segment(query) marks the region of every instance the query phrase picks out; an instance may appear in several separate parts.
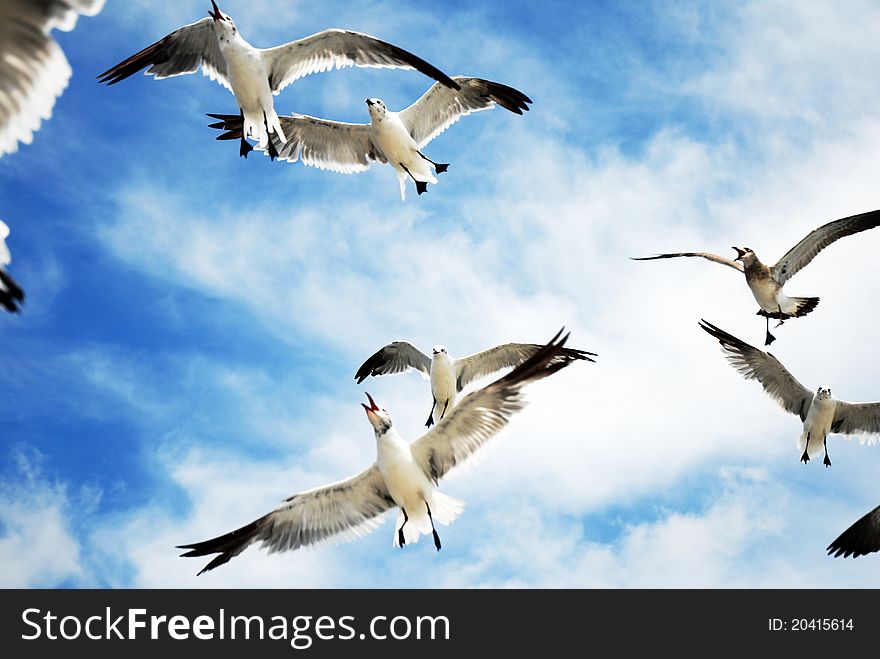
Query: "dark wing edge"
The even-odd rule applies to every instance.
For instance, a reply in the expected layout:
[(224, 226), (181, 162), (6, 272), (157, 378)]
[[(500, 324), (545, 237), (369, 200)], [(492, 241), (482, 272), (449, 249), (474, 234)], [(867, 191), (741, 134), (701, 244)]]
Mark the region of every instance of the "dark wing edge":
[(875, 552), (880, 551), (880, 505), (863, 516), (832, 541), (826, 549), (829, 556), (846, 558), (851, 556), (855, 558)]
[(427, 375), (430, 373), (430, 358), (412, 345), (404, 341), (396, 341), (378, 350), (365, 361), (359, 368), (354, 377), (358, 384), (362, 383), (367, 377), (389, 374), (399, 373), (411, 368), (421, 371)]

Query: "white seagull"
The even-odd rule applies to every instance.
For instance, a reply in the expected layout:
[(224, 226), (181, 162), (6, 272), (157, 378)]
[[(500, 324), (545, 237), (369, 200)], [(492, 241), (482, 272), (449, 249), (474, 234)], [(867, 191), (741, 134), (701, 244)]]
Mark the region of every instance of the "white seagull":
[[(354, 377), (359, 385), (369, 376), (401, 373), (409, 369), (417, 370), (430, 379), (433, 402), (432, 407), (425, 425), (429, 428), (434, 422), (434, 410), (441, 406), (439, 419), (443, 419), (448, 409), (454, 406), (457, 394), (472, 381), (507, 367), (516, 366), (532, 357), (544, 347), (537, 344), (508, 343), (462, 358), (452, 358), (444, 345), (434, 346), (431, 358), (406, 341), (395, 341), (385, 346), (369, 357), (360, 367)], [(594, 361), (596, 354), (576, 349), (562, 348), (558, 359), (567, 361), (576, 360)]]
[[(801, 460), (805, 463), (823, 447), (825, 467), (831, 465), (827, 448), (827, 435), (831, 433), (850, 435), (859, 433), (874, 434), (880, 433), (880, 402), (868, 403), (851, 403), (833, 398), (830, 388), (820, 388), (814, 393), (807, 389), (771, 354), (761, 351), (702, 319), (700, 327), (720, 341), (729, 362), (747, 379), (759, 380), (766, 392), (787, 411), (800, 417), (803, 423), (803, 430), (798, 442), (799, 448), (803, 449)], [(876, 437), (871, 437), (861, 443), (876, 444)]]
[(11, 255), (5, 241), (10, 232), (8, 226), (0, 219), (0, 305), (8, 311), (14, 313), (18, 313), (24, 300), (24, 292), (7, 271), (6, 268), (11, 262)]
[(819, 297), (787, 297), (782, 291), (784, 284), (792, 277), (811, 262), (821, 250), (841, 238), (880, 226), (880, 209), (829, 222), (814, 230), (793, 247), (773, 267), (763, 264), (752, 249), (733, 247), (738, 256), (733, 260), (707, 252), (670, 253), (632, 259), (641, 261), (682, 257), (701, 257), (730, 267), (744, 273), (747, 284), (760, 307), (758, 314), (766, 317), (766, 330), (765, 345), (770, 345), (776, 338), (769, 332), (769, 318), (779, 319), (777, 327), (789, 318), (805, 316), (819, 304)]
[(854, 523), (828, 546), (827, 550), (829, 555), (848, 557), (851, 555), (855, 558), (875, 552), (880, 551), (880, 505)]
[[(277, 138), (272, 138), (275, 153), (268, 151), (268, 155), (293, 163), (300, 159), (307, 165), (346, 174), (365, 171), (372, 161), (390, 164), (397, 172), (401, 199), (405, 200), (405, 185), (408, 178), (414, 181), (418, 194), (425, 193), (428, 183), (437, 184), (435, 175), (446, 171), (449, 164), (435, 163), (421, 152), (424, 147), (461, 117), (479, 111), (493, 108), (497, 104), (516, 114), (522, 115), (532, 101), (516, 89), (494, 82), (477, 78), (453, 76), (460, 89), (454, 89), (439, 83), (434, 84), (421, 98), (401, 112), (389, 111), (381, 99), (375, 98), (366, 99), (370, 118), (370, 124), (342, 123), (299, 114), (280, 117), (280, 123), (287, 138), (286, 144)], [(221, 121), (210, 126), (227, 131), (218, 140), (239, 139), (243, 137), (241, 118), (234, 115), (208, 114)]]
[(260, 542), (272, 552), (296, 549), (341, 535), (355, 537), (368, 533), (380, 525), (382, 513), (395, 507), (399, 508), (393, 543), (396, 547), (417, 542), (421, 534), (431, 533), (437, 550), (442, 547), (434, 522), (449, 525), (463, 510), (465, 503), (434, 490), (439, 480), (455, 466), (468, 458), (508, 423), (510, 417), (525, 406), (521, 390), (524, 385), (552, 374), (572, 362), (563, 347), (568, 335), (560, 339), (560, 333), (511, 373), (469, 395), (437, 426), (412, 443), (406, 442), (398, 433), (387, 411), (378, 407), (368, 393), (369, 406), (363, 405), (376, 434), (377, 460), (363, 472), (347, 480), (292, 496), (270, 513), (239, 529), (210, 540), (178, 547), (189, 550), (181, 556), (196, 557), (217, 554), (198, 574), (213, 569), (225, 563), (255, 542)]
[(17, 151), (19, 143), (30, 144), (42, 121), (50, 119), (55, 102), (67, 86), (72, 70), (61, 48), (50, 34), (53, 27), (66, 32), (73, 29), (80, 14), (94, 17), (102, 8), (105, 0), (0, 0), (0, 156)]
[(98, 76), (100, 81), (112, 85), (147, 67), (146, 73), (160, 79), (194, 72), (201, 66), (204, 74), (228, 88), (234, 94), (246, 129), (241, 141), (241, 155), (245, 156), (252, 149), (243, 137), (252, 136), (272, 152), (276, 149), (269, 139), (269, 133), (275, 133), (283, 144), (287, 138), (274, 108), (273, 96), (298, 79), (310, 74), (351, 66), (415, 69), (447, 85), (456, 86), (452, 80), (437, 68), (405, 50), (366, 34), (340, 29), (329, 29), (301, 39), (267, 49), (254, 48), (241, 35), (231, 17), (222, 13), (213, 0), (213, 10), (208, 17), (178, 29)]

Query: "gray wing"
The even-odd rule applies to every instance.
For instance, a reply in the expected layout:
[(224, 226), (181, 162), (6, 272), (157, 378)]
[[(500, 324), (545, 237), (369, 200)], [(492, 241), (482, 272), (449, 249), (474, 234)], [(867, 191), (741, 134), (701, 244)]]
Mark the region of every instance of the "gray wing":
[(296, 80), (310, 74), (352, 66), (414, 69), (453, 88), (457, 85), (444, 73), (424, 60), (401, 48), (366, 34), (340, 29), (329, 29), (301, 39), (261, 51), (267, 63), (270, 87), (276, 94)]
[(812, 393), (798, 381), (772, 354), (766, 353), (746, 343), (702, 319), (699, 326), (719, 341), (726, 354), (727, 359), (735, 369), (747, 379), (754, 379), (761, 383), (765, 391), (787, 411), (800, 417), (804, 421), (811, 405), (813, 397)]
[(95, 15), (102, 9), (105, 0), (0, 0), (0, 155), (16, 151), (19, 143), (30, 144), (42, 121), (50, 118), (55, 102), (67, 85), (72, 72), (67, 60), (58, 44), (49, 34), (53, 27), (67, 32), (72, 30), (79, 15)]
[(854, 558), (874, 552), (880, 551), (880, 505), (854, 523), (826, 548), (829, 555), (848, 557), (852, 554)]
[(834, 418), (832, 424), (832, 432), (844, 434), (855, 434), (864, 433), (875, 434), (880, 433), (880, 402), (866, 403), (851, 403), (839, 400), (836, 404)]
[(408, 342), (396, 341), (380, 349), (366, 360), (360, 367), (354, 377), (358, 384), (370, 376), (399, 373), (411, 368), (421, 371), (426, 375), (430, 374), (431, 359)]
[[(467, 357), (456, 359), (454, 364), (457, 380), (457, 390), (461, 391), (466, 385), (475, 380), (507, 367), (518, 366), (544, 348), (544, 346), (537, 344), (507, 343)], [(595, 362), (593, 358), (597, 354), (576, 349), (562, 348), (559, 352), (558, 360), (564, 361), (577, 360), (584, 360)]]
[(451, 78), (460, 85), (459, 90), (452, 89), (439, 83), (433, 85), (425, 94), (409, 107), (399, 113), (400, 118), (420, 148), (424, 146), (463, 116), (479, 111), (493, 108), (497, 104), (512, 112), (520, 115), (529, 110), (528, 105), (532, 101), (521, 92), (508, 86), (482, 79), (459, 76)]
[(375, 464), (353, 478), (292, 496), (276, 509), (245, 526), (224, 535), (202, 542), (177, 547), (188, 550), (183, 557), (196, 557), (218, 554), (198, 574), (211, 570), (227, 562), (256, 541), (267, 547), (271, 553), (292, 550), (334, 538), (349, 539), (370, 533), (383, 521), (377, 517), (395, 505), (386, 487), (378, 468)]
[(631, 258), (631, 260), (642, 261), (664, 259), (683, 257), (700, 257), (716, 263), (722, 264), (732, 268), (740, 272), (744, 272), (744, 268), (741, 263), (715, 254), (704, 252), (687, 252), (683, 253), (672, 253), (660, 254), (649, 257), (645, 257)]
[(524, 385), (552, 374), (570, 364), (573, 359), (567, 355), (563, 346), (569, 335), (560, 338), (561, 331), (551, 341), (510, 373), (483, 388), (469, 394), (449, 412), (429, 431), (411, 445), (413, 457), (426, 475), (436, 482), (455, 466), (465, 460), (508, 424), (511, 416), (524, 408), (525, 404), (521, 391)]
[(193, 73), (201, 67), (205, 75), (221, 84), (231, 91), (231, 86), (227, 78), (226, 62), (220, 50), (213, 26), (214, 20), (210, 16), (180, 28), (109, 69), (98, 76), (99, 82), (113, 85), (146, 68), (146, 74), (155, 76), (157, 80), (180, 75)]
[(820, 251), (839, 239), (857, 233), (880, 226), (880, 209), (832, 221), (814, 230), (784, 255), (771, 269), (773, 277), (779, 284), (783, 284), (811, 262)]
[[(365, 171), (372, 161), (387, 162), (385, 156), (372, 144), (368, 125), (330, 121), (305, 115), (296, 114), (278, 117), (288, 142), (282, 143), (275, 132), (269, 135), (280, 159), (291, 163), (301, 160), (305, 165), (346, 174)], [(241, 115), (209, 114), (209, 116), (221, 120), (209, 126), (226, 132), (215, 138), (219, 140), (241, 140), (243, 123)], [(257, 150), (267, 153), (268, 149), (257, 146)]]

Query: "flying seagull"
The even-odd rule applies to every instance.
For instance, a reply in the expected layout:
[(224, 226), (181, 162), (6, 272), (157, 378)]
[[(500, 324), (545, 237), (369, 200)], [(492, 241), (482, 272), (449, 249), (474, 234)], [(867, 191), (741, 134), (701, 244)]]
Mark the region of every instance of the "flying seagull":
[(827, 550), (829, 555), (848, 557), (851, 555), (855, 558), (875, 552), (880, 551), (880, 505), (855, 522), (828, 546)]
[(10, 232), (8, 226), (0, 219), (0, 306), (13, 313), (18, 313), (25, 297), (22, 289), (8, 273), (5, 268), (11, 263), (11, 255), (5, 241)]
[(50, 35), (52, 28), (71, 32), (80, 14), (94, 17), (102, 8), (105, 0), (0, 0), (0, 156), (17, 151), (19, 143), (30, 144), (42, 121), (50, 118), (56, 100), (67, 86), (72, 70), (60, 46)]
[[(759, 380), (766, 392), (787, 411), (800, 417), (803, 423), (803, 429), (798, 445), (804, 449), (801, 459), (804, 463), (809, 462), (811, 454), (818, 452), (820, 445), (824, 448), (824, 465), (831, 466), (827, 448), (827, 437), (828, 433), (851, 434), (864, 433), (875, 434), (880, 433), (880, 402), (868, 403), (851, 403), (833, 398), (830, 388), (818, 388), (815, 394), (802, 385), (772, 354), (766, 353), (746, 343), (702, 319), (699, 326), (719, 341), (731, 365), (747, 379)], [(874, 444), (877, 438), (871, 438), (868, 443)]]
[[(430, 379), (433, 402), (432, 407), (425, 425), (429, 428), (434, 422), (434, 411), (440, 409), (439, 419), (443, 419), (448, 409), (454, 406), (457, 393), (474, 380), (505, 368), (522, 364), (544, 348), (539, 344), (508, 343), (465, 357), (456, 359), (451, 357), (443, 345), (434, 346), (431, 358), (406, 341), (395, 341), (385, 346), (369, 357), (360, 367), (354, 376), (358, 384), (362, 383), (367, 377), (398, 373), (411, 369), (419, 370)], [(582, 360), (593, 361), (596, 354), (576, 349), (562, 348), (558, 359), (563, 361)]]
[(341, 29), (329, 29), (301, 39), (268, 49), (253, 48), (241, 35), (231, 17), (222, 13), (213, 0), (208, 17), (178, 29), (99, 75), (99, 81), (112, 85), (145, 68), (158, 79), (195, 72), (200, 66), (206, 76), (228, 88), (235, 96), (245, 128), (241, 146), (241, 155), (246, 156), (250, 148), (244, 137), (253, 136), (272, 153), (276, 149), (269, 139), (269, 133), (274, 132), (283, 144), (287, 138), (274, 108), (273, 96), (298, 79), (310, 74), (351, 66), (415, 69), (453, 88), (457, 85), (440, 70), (422, 59), (394, 45), (365, 34)]
[(291, 496), (273, 511), (234, 531), (210, 540), (178, 547), (189, 550), (181, 556), (196, 557), (218, 554), (198, 574), (213, 569), (225, 563), (255, 542), (260, 542), (272, 552), (297, 549), (339, 535), (362, 536), (381, 524), (380, 514), (395, 507), (399, 508), (394, 537), (394, 546), (417, 542), (421, 534), (431, 533), (437, 550), (442, 547), (434, 522), (449, 525), (463, 510), (465, 503), (434, 490), (439, 480), (455, 466), (465, 460), (505, 426), (511, 416), (526, 405), (520, 389), (528, 383), (546, 377), (568, 365), (572, 361), (563, 346), (569, 335), (560, 338), (561, 332), (512, 372), (483, 388), (468, 395), (442, 422), (410, 444), (398, 434), (387, 411), (379, 407), (368, 393), (369, 405), (363, 404), (376, 436), (377, 460), (370, 467), (350, 479)]
[(760, 307), (758, 314), (767, 318), (765, 345), (770, 345), (776, 338), (769, 332), (769, 318), (779, 319), (778, 327), (788, 318), (804, 316), (813, 310), (819, 302), (819, 297), (787, 297), (782, 291), (784, 284), (799, 271), (810, 263), (820, 251), (837, 240), (876, 227), (880, 224), (880, 209), (829, 222), (814, 230), (793, 247), (773, 267), (763, 264), (752, 249), (733, 247), (738, 256), (733, 260), (707, 252), (693, 252), (671, 253), (632, 259), (641, 261), (682, 257), (701, 257), (730, 267), (744, 273), (746, 281)]
[[(452, 80), (459, 86), (457, 90), (436, 82), (417, 102), (400, 112), (389, 111), (381, 99), (375, 98), (366, 99), (370, 118), (370, 124), (342, 123), (299, 114), (279, 117), (281, 128), (288, 139), (284, 144), (277, 136), (271, 139), (277, 157), (292, 163), (300, 159), (307, 165), (346, 174), (365, 171), (372, 161), (389, 164), (397, 171), (401, 200), (405, 199), (405, 183), (409, 178), (414, 181), (418, 194), (425, 193), (428, 183), (434, 184), (438, 181), (432, 171), (438, 174), (447, 171), (448, 164), (436, 163), (423, 154), (422, 149), (432, 140), (463, 116), (499, 105), (516, 114), (522, 115), (532, 101), (521, 92), (506, 85), (477, 78), (454, 76)], [(243, 139), (241, 117), (234, 115), (208, 114), (221, 121), (210, 126), (226, 131), (217, 140)], [(270, 149), (267, 154), (274, 158)]]

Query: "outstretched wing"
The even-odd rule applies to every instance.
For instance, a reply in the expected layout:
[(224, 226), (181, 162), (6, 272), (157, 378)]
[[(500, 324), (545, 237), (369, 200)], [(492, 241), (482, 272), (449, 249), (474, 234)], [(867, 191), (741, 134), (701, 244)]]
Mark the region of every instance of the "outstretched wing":
[(399, 117), (419, 147), (424, 146), (463, 116), (479, 111), (493, 108), (497, 104), (512, 112), (520, 115), (529, 110), (528, 104), (532, 102), (525, 94), (511, 87), (498, 83), (477, 78), (457, 76), (452, 78), (461, 88), (457, 90), (439, 83), (433, 85), (425, 94), (409, 107), (399, 113)]
[(251, 523), (217, 538), (177, 547), (188, 550), (183, 557), (196, 557), (218, 554), (198, 574), (211, 570), (227, 562), (256, 541), (269, 548), (270, 553), (297, 549), (339, 536), (343, 540), (368, 534), (382, 522), (377, 517), (395, 505), (387, 489), (376, 464), (347, 480), (292, 496), (276, 509)]
[[(282, 143), (276, 132), (271, 133), (270, 137), (280, 160), (293, 163), (300, 159), (305, 165), (346, 174), (365, 171), (372, 161), (386, 162), (384, 155), (374, 147), (370, 138), (368, 125), (330, 121), (305, 115), (279, 116), (282, 129), (288, 140)], [(215, 139), (221, 140), (241, 140), (243, 120), (240, 115), (209, 114), (208, 116), (221, 120), (209, 127), (227, 131)], [(268, 154), (268, 149), (257, 146), (256, 149)]]
[[(470, 382), (504, 368), (518, 365), (524, 362), (546, 346), (536, 344), (508, 343), (467, 357), (456, 359), (454, 364), (457, 378), (457, 388), (460, 392)], [(594, 362), (595, 353), (588, 352), (576, 349), (562, 348), (557, 359), (564, 361), (583, 360)]]
[(880, 505), (858, 520), (846, 530), (827, 547), (828, 554), (837, 557), (841, 556), (846, 557), (853, 556), (854, 558), (874, 552), (880, 551)]
[(113, 85), (146, 68), (146, 74), (155, 76), (156, 80), (175, 76), (193, 73), (201, 67), (205, 75), (231, 90), (227, 75), (226, 62), (220, 50), (213, 26), (214, 18), (207, 17), (196, 22), (180, 28), (109, 69), (98, 76), (99, 82)]
[(866, 403), (854, 403), (838, 400), (836, 404), (834, 418), (832, 424), (832, 432), (846, 434), (868, 433), (873, 434), (880, 433), (880, 402)]
[(784, 255), (771, 269), (773, 277), (779, 284), (783, 284), (812, 261), (820, 251), (839, 239), (857, 233), (880, 226), (880, 210), (876, 210), (833, 221), (815, 229)]
[(431, 359), (426, 355), (409, 343), (404, 341), (396, 341), (385, 346), (369, 357), (360, 367), (354, 376), (358, 384), (370, 376), (393, 374), (405, 371), (410, 368), (418, 370), (426, 375), (430, 374)]
[(426, 61), (399, 47), (366, 34), (334, 28), (279, 46), (262, 50), (268, 68), (270, 87), (276, 94), (296, 80), (310, 74), (352, 66), (414, 69), (448, 86), (456, 88), (456, 83), (441, 71)]
[(105, 0), (0, 0), (0, 155), (17, 151), (19, 143), (30, 144), (42, 121), (50, 119), (56, 99), (66, 87), (72, 72), (69, 64), (61, 48), (49, 32), (54, 28), (65, 31), (72, 31), (79, 15), (95, 16), (102, 8)]
[(716, 263), (728, 266), (740, 272), (744, 272), (744, 268), (741, 263), (715, 254), (704, 252), (686, 252), (682, 253), (672, 253), (660, 254), (649, 257), (634, 257), (630, 260), (642, 261), (664, 259), (683, 257), (700, 257)]
[(772, 354), (766, 353), (746, 343), (702, 319), (699, 326), (719, 341), (726, 354), (727, 361), (747, 379), (758, 380), (769, 395), (773, 398), (787, 411), (800, 417), (804, 422), (813, 399), (812, 393), (797, 380)]
[(552, 340), (510, 373), (483, 388), (469, 394), (429, 431), (413, 443), (411, 449), (416, 462), (427, 476), (436, 482), (455, 466), (469, 457), (505, 426), (513, 414), (524, 408), (525, 404), (521, 391), (524, 385), (552, 374), (570, 364), (575, 358), (567, 354), (563, 346), (568, 338), (567, 334), (560, 339), (561, 331)]

